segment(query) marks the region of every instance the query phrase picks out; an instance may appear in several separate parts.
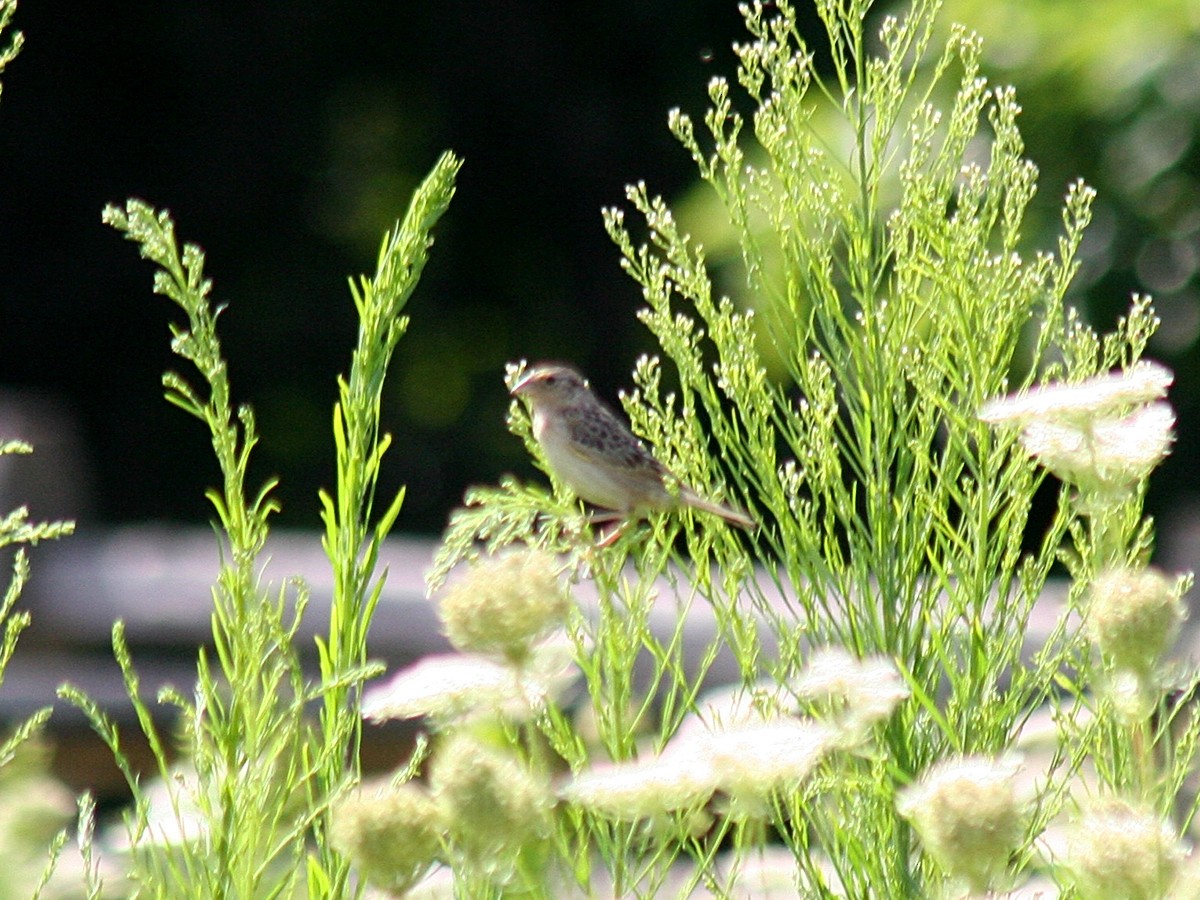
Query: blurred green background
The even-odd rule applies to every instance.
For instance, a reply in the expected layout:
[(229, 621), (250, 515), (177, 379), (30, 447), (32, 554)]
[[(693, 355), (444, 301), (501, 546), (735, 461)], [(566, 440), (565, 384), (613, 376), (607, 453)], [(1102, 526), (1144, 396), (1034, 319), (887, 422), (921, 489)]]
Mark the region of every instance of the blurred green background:
[[(101, 522), (159, 519), (201, 523), (210, 517), (202, 492), (217, 477), (203, 430), (161, 400), (160, 373), (170, 366), (167, 302), (150, 294), (150, 268), (99, 222), (102, 205), (135, 195), (172, 210), (183, 236), (205, 247), (217, 301), (229, 305), (221, 321), (237, 400), (255, 405), (263, 438), (257, 453), (257, 480), (278, 474), (283, 526), (317, 526), (316, 489), (333, 481), (329, 423), (336, 375), (347, 368), (355, 325), (345, 277), (372, 269), (381, 234), (401, 214), (413, 186), (446, 147), (465, 158), (457, 198), (442, 223), (388, 390), (384, 420), (397, 439), (386, 469), (393, 485), (409, 485), (401, 530), (438, 533), (467, 485), (530, 469), (518, 442), (504, 431), (503, 364), (517, 357), (571, 359), (610, 397), (628, 381), (635, 357), (651, 346), (633, 315), (641, 300), (601, 229), (600, 207), (621, 203), (625, 183), (641, 180), (669, 198), (688, 199), (695, 170), (665, 129), (668, 108), (702, 113), (708, 79), (735, 73), (730, 43), (745, 37), (732, 0), (620, 0), (606, 4), (309, 2), (48, 4), (25, 0), (15, 19), (28, 44), (6, 75), (0, 111), (0, 388), (49, 391), (67, 401), (81, 424), (92, 492), (72, 515)], [(1150, 507), (1164, 513), (1196, 494), (1198, 284), (1200, 261), (1200, 1), (948, 0), (941, 22), (962, 21), (983, 35), (989, 77), (1018, 88), (1029, 155), (1043, 170), (1028, 246), (1051, 248), (1065, 186), (1080, 175), (1101, 191), (1074, 297), (1098, 328), (1109, 329), (1135, 290), (1153, 293), (1165, 326), (1150, 352), (1176, 369), (1181, 440), (1154, 486)], [(806, 32), (820, 44), (819, 24), (803, 3)]]

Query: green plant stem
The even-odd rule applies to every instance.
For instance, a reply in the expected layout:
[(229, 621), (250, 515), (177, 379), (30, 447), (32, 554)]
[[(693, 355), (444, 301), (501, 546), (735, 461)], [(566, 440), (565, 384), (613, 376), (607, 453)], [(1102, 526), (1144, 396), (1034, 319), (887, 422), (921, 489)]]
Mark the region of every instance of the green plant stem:
[[(333, 416), (337, 477), (335, 496), (321, 493), (325, 530), (323, 544), (334, 570), (334, 593), (327, 636), (317, 642), (324, 690), (321, 718), (318, 790), (325, 803), (358, 779), (361, 724), (357, 688), (367, 663), (367, 639), (371, 621), (383, 587), (383, 577), (375, 572), (380, 548), (392, 528), (404, 498), (401, 490), (379, 517), (373, 511), (382, 458), (390, 443), (390, 436), (380, 436), (379, 420), (385, 379), (392, 355), (409, 322), (402, 313), (427, 261), (431, 231), (453, 197), (455, 177), (461, 162), (446, 152), (416, 190), (404, 219), (384, 238), (374, 275), (350, 284), (359, 319), (359, 337), (352, 356), (349, 378), (338, 380), (338, 399)], [(317, 845), (328, 897), (341, 897), (347, 889), (348, 864), (321, 839)]]

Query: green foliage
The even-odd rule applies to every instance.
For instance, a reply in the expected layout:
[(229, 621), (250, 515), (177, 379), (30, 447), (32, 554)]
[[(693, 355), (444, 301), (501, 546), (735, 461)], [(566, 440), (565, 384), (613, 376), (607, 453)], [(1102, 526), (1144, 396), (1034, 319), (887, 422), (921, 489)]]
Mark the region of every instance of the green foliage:
[(19, 31), (12, 31), (10, 26), (18, 5), (16, 0), (0, 0), (0, 33), (5, 33), (7, 40), (7, 44), (0, 49), (0, 72), (4, 71), (20, 52), (24, 44), (24, 34)]
[[(1194, 3), (1158, 0), (1135, 6), (1115, 0), (1099, 0), (1084, 18), (1070, 5), (1048, 0), (991, 4), (983, 0), (947, 0), (944, 15), (970, 23), (988, 38), (986, 53), (989, 66), (1016, 80), (1028, 108), (1028, 133), (1039, 154), (1069, 145), (1070, 154), (1053, 154), (1046, 167), (1049, 179), (1065, 178), (1064, 165), (1092, 173), (1101, 193), (1097, 211), (1110, 227), (1092, 237), (1090, 278), (1112, 275), (1104, 269), (1135, 268), (1143, 286), (1156, 290), (1160, 304), (1186, 309), (1185, 284), (1195, 275), (1195, 264), (1184, 259), (1174, 265), (1154, 252), (1155, 244), (1172, 243), (1187, 230), (1186, 220), (1197, 210), (1193, 193), (1186, 189), (1197, 158), (1192, 134), (1200, 99), (1192, 76), (1200, 51), (1200, 25)], [(1195, 328), (1180, 328), (1180, 334), (1159, 336), (1162, 351), (1177, 352), (1195, 339)], [(1092, 300), (1103, 300), (1091, 284)], [(1111, 248), (1121, 246), (1125, 252), (1111, 254)]]
[[(11, 556), (11, 572), (8, 583), (0, 600), (0, 621), (3, 625), (3, 633), (0, 637), (0, 686), (3, 682), (4, 672), (14, 653), (21, 633), (31, 624), (30, 613), (15, 608), (29, 577), (30, 569), (25, 545), (35, 546), (41, 540), (52, 540), (73, 533), (75, 523), (67, 521), (30, 522), (28, 508), (23, 506), (0, 517), (0, 549), (11, 547), (17, 548)], [(0, 746), (0, 767), (9, 761), (17, 748), (49, 715), (49, 708), (37, 712), (28, 722), (18, 726), (14, 736)], [(32, 448), (22, 440), (0, 440), (0, 457), (33, 453)]]
[[(244, 482), (257, 434), (251, 412), (233, 408), (200, 249), (177, 245), (171, 218), (136, 200), (104, 214), (158, 266), (154, 288), (185, 311), (171, 346), (200, 372), (202, 389), (171, 373), (164, 380), (168, 399), (206, 424), (225, 481), (212, 492), (224, 561), (213, 595), (213, 655), (201, 654), (194, 700), (164, 689), (158, 699), (176, 710), (189, 768), (173, 767), (117, 622), (112, 646), (155, 761), (165, 807), (132, 769), (115, 723), (77, 688), (62, 688), (110, 747), (136, 798), (129, 820), (132, 877), (149, 896), (342, 897), (358, 890), (349, 868), (387, 890), (446, 875), (464, 897), (504, 896), (745, 894), (779, 847), (786, 884), (804, 896), (917, 897), (1004, 890), (1036, 874), (1086, 898), (1126, 890), (1158, 898), (1183, 885), (1181, 831), (1197, 808), (1179, 798), (1200, 741), (1200, 720), (1183, 712), (1196, 683), (1162, 665), (1191, 582), (1148, 569), (1153, 530), (1141, 511), (1147, 477), (1170, 448), (1175, 415), (1163, 401), (1171, 373), (1140, 359), (1158, 320), (1142, 296), (1111, 335), (1096, 335), (1066, 303), (1094, 193), (1076, 182), (1063, 200), (1061, 233), (1052, 251), (1030, 249), (1024, 228), (1038, 173), (1025, 157), (1014, 92), (982, 77), (980, 39), (959, 26), (938, 46), (935, 1), (919, 0), (868, 35), (868, 0), (817, 0), (832, 67), (818, 67), (787, 3), (742, 7), (750, 39), (737, 47), (739, 89), (714, 78), (702, 127), (678, 110), (668, 122), (736, 234), (747, 284), (738, 303), (715, 290), (705, 249), (681, 228), (668, 204), (639, 183), (603, 221), (646, 305), (638, 314), (663, 351), (637, 361), (623, 405), (634, 429), (684, 485), (749, 510), (759, 525), (749, 536), (685, 508), (627, 524), (604, 541), (540, 451), (527, 408), (513, 401), (508, 425), (551, 478), (552, 491), (514, 481), (472, 490), (452, 520), (428, 583), (436, 590), (462, 562), (473, 567), (442, 601), (441, 616), (459, 652), (422, 662), (364, 700), (368, 628), (384, 582), (374, 569), (404, 492), (377, 515), (373, 504), (388, 437), (378, 430), (383, 383), (436, 222), (453, 196), (457, 159), (440, 159), (381, 250), (375, 275), (351, 283), (361, 332), (333, 414), (338, 487), (320, 501), (336, 588), (328, 633), (318, 639), (321, 683), (307, 684), (294, 645), (307, 588), (259, 585), (273, 484), (249, 496)], [(361, 712), (375, 719), (428, 716), (437, 733), (390, 782), (357, 791)], [(1023, 796), (1012, 755), (1046, 718), (1050, 735)], [(1045, 634), (1027, 634), (1058, 563), (1071, 583)], [(1031, 502), (1050, 474), (1060, 480), (1057, 506), (1045, 532), (1029, 543)], [(738, 681), (724, 699), (705, 692), (721, 652), (737, 661)], [(588, 607), (563, 604), (562, 580), (596, 598)], [(579, 711), (561, 701), (573, 674), (587, 690)], [(309, 700), (322, 705), (318, 724), (303, 715)]]
[[(323, 699), (320, 777), (324, 796), (330, 796), (358, 776), (358, 754), (361, 726), (357, 685), (367, 674), (367, 635), (386, 575), (376, 577), (377, 556), (400, 511), (405, 492), (399, 491), (380, 517), (373, 512), (382, 459), (390, 444), (390, 435), (380, 435), (379, 421), (384, 381), (393, 352), (409, 321), (402, 312), (421, 275), (431, 243), (431, 230), (451, 202), (460, 161), (446, 152), (414, 194), (406, 216), (383, 241), (375, 275), (350, 284), (360, 323), (357, 345), (353, 353), (349, 379), (338, 379), (339, 401), (334, 407), (333, 426), (338, 474), (336, 496), (321, 492), (325, 533), (322, 543), (333, 567), (335, 588), (327, 641), (318, 639), (322, 679), (327, 688)], [(320, 883), (329, 882), (328, 896), (340, 896), (345, 890), (347, 864), (320, 841)]]
[[(112, 752), (134, 795), (133, 811), (127, 816), (130, 876), (141, 894), (159, 897), (290, 897), (307, 887), (309, 896), (343, 897), (351, 892), (346, 865), (324, 838), (328, 804), (359, 778), (357, 685), (377, 669), (367, 664), (366, 634), (383, 583), (374, 573), (379, 547), (400, 511), (402, 492), (377, 520), (372, 513), (380, 462), (390, 440), (378, 430), (380, 395), (391, 354), (407, 323), (400, 313), (418, 278), (430, 241), (429, 232), (451, 199), (458, 161), (447, 153), (418, 191), (405, 219), (384, 240), (375, 277), (351, 286), (362, 329), (348, 381), (339, 381), (340, 400), (333, 414), (339, 476), (336, 496), (322, 495), (327, 530), (325, 544), (337, 577), (329, 635), (319, 640), (321, 682), (313, 686), (302, 670), (296, 637), (308, 600), (308, 587), (296, 578), (277, 589), (261, 585), (261, 559), (275, 505), (271, 480), (250, 496), (245, 488), (251, 453), (259, 438), (248, 406), (234, 407), (216, 327), (220, 308), (212, 305), (202, 250), (192, 243), (179, 247), (170, 215), (137, 200), (105, 210), (104, 220), (125, 234), (156, 267), (154, 289), (182, 309), (187, 324), (172, 324), (172, 350), (199, 371), (201, 388), (172, 372), (163, 379), (167, 399), (206, 425), (224, 482), (208, 493), (217, 517), (222, 566), (213, 590), (212, 651), (201, 650), (193, 699), (165, 687), (156, 698), (178, 718), (176, 738), (163, 737), (142, 690), (120, 621), (113, 628), (113, 648), (141, 729), (152, 751), (158, 781), (146, 784), (125, 754), (117, 724), (79, 689), (65, 684), (59, 694), (83, 711)], [(324, 703), (319, 727), (309, 721), (305, 709), (313, 700)]]
[[(307, 587), (298, 584), (274, 594), (260, 584), (259, 555), (266, 544), (269, 517), (275, 510), (270, 481), (249, 499), (245, 485), (251, 452), (258, 439), (253, 412), (243, 405), (235, 411), (216, 328), (219, 309), (210, 303), (211, 281), (204, 276), (204, 252), (193, 243), (179, 247), (170, 215), (133, 199), (124, 208), (108, 207), (103, 218), (139, 245), (141, 255), (158, 266), (153, 287), (183, 310), (187, 325), (172, 323), (172, 350), (198, 370), (204, 387), (196, 388), (180, 374), (168, 373), (163, 380), (167, 400), (206, 424), (223, 477), (222, 487), (207, 492), (217, 514), (223, 563), (213, 590), (213, 662), (207, 650), (200, 653), (194, 699), (164, 688), (157, 699), (179, 715), (179, 742), (164, 738), (143, 695), (121, 622), (113, 627), (113, 647), (141, 728), (153, 754), (160, 793), (156, 797), (125, 758), (116, 724), (79, 690), (65, 685), (59, 694), (83, 710), (113, 753), (133, 792), (134, 808), (128, 819), (132, 881), (151, 896), (287, 896), (295, 889), (311, 813), (299, 801), (315, 771), (308, 748), (313, 740), (303, 714), (309, 695), (293, 640), (307, 601)], [(174, 761), (177, 749), (185, 751), (185, 769)]]
[[(63, 815), (57, 804), (65, 790), (53, 782), (45, 772), (46, 764), (35, 739), (51, 716), (52, 708), (46, 705), (13, 725), (10, 733), (0, 740), (0, 795), (5, 812), (0, 815), (0, 846), (8, 863), (4, 886), (0, 886), (0, 897), (15, 897), (30, 884), (45, 867), (43, 880), (49, 878), (53, 865), (46, 866), (44, 846), (58, 828)], [(11, 555), (11, 574), (0, 601), (0, 687), (21, 635), (32, 622), (30, 612), (17, 609), (17, 603), (30, 575), (30, 568), (26, 546), (68, 535), (74, 531), (74, 523), (68, 521), (40, 522), (30, 521), (28, 508), (21, 507), (0, 518), (0, 549), (15, 547)], [(33, 449), (23, 441), (0, 438), (0, 457), (29, 454)], [(6, 15), (0, 11), (0, 27), (7, 23)]]
[[(677, 728), (698, 710), (702, 677), (721, 646), (733, 649), (747, 698), (764, 678), (796, 708), (795, 682), (826, 644), (895, 663), (912, 697), (872, 730), (870, 747), (830, 754), (814, 782), (777, 794), (759, 820), (795, 853), (793, 877), (804, 896), (925, 896), (943, 890), (957, 870), (934, 855), (912, 855), (913, 819), (897, 813), (896, 794), (937, 760), (997, 757), (1010, 750), (1035, 710), (1056, 710), (1061, 742), (1046, 767), (1047, 787), (1022, 820), (1012, 859), (1027, 862), (1035, 835), (1069, 806), (1067, 782), (1085, 763), (1103, 755), (1101, 783), (1166, 812), (1195, 745), (1191, 729), (1179, 740), (1150, 726), (1152, 710), (1119, 702), (1116, 659), (1095, 651), (1076, 621), (1093, 578), (1114, 559), (1144, 566), (1151, 536), (1141, 511), (1147, 467), (1126, 492), (1097, 491), (1068, 477), (1051, 522), (1031, 553), (1024, 549), (1034, 494), (1045, 481), (1028, 433), (992, 427), (978, 415), (988, 398), (1054, 381), (1084, 383), (1114, 367), (1132, 371), (1158, 321), (1143, 297), (1111, 336), (1094, 334), (1065, 302), (1094, 193), (1073, 183), (1062, 205), (1062, 230), (1053, 251), (1029, 249), (1023, 225), (1038, 179), (1016, 123), (1020, 110), (1012, 88), (990, 86), (980, 72), (980, 38), (958, 26), (940, 49), (932, 41), (938, 3), (919, 1), (866, 34), (870, 2), (817, 2), (834, 66), (826, 79), (799, 33), (790, 3), (743, 7), (750, 40), (738, 46), (740, 95), (724, 78), (713, 78), (702, 129), (678, 109), (670, 114), (670, 130), (694, 159), (737, 236), (746, 276), (745, 307), (715, 293), (704, 249), (681, 229), (667, 203), (640, 183), (626, 192), (637, 226), (623, 209), (606, 210), (605, 225), (647, 304), (638, 314), (662, 348), (662, 356), (639, 360), (623, 402), (634, 429), (674, 474), (706, 496), (728, 497), (757, 516), (761, 526), (750, 540), (685, 513), (657, 517), (606, 547), (592, 546), (577, 504), (559, 486), (553, 498), (514, 482), (472, 491), (451, 524), (431, 580), (435, 587), (454, 564), (520, 541), (562, 555), (573, 578), (597, 591), (599, 609), (568, 627), (597, 720), (597, 744), (582, 755), (553, 718), (542, 726), (574, 770), (639, 755), (633, 736), (649, 726), (654, 748), (678, 746)], [(596, 850), (617, 892), (653, 889), (671, 863), (689, 857), (699, 881), (726, 891), (756, 852), (754, 834), (726, 809), (708, 807), (715, 820), (695, 831), (694, 808), (644, 831), (617, 828), (595, 808), (565, 814), (562, 828)], [(1053, 567), (1062, 558), (1075, 581), (1060, 619), (1031, 656), (1026, 633)], [(697, 660), (681, 652), (684, 621), (700, 600), (714, 618), (716, 635)], [(1156, 392), (1070, 426), (1098, 440)], [(525, 409), (514, 403), (509, 424), (544, 467)], [(666, 639), (646, 626), (651, 608), (672, 607), (678, 624)], [(1137, 690), (1170, 719), (1179, 714), (1156, 681)], [(714, 862), (720, 841), (736, 835), (725, 870)], [(639, 661), (653, 670), (647, 681), (632, 678)], [(1016, 873), (989, 869), (999, 888)]]

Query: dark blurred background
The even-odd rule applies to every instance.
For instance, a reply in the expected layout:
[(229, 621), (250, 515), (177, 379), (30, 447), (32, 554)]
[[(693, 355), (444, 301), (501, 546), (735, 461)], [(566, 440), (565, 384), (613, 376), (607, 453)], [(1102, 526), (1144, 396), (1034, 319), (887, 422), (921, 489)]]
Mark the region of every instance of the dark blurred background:
[[(401, 530), (436, 534), (468, 484), (529, 470), (520, 445), (504, 431), (503, 364), (518, 357), (572, 359), (611, 397), (650, 343), (634, 317), (640, 291), (621, 272), (601, 225), (600, 208), (622, 202), (624, 184), (641, 179), (668, 198), (686, 198), (695, 177), (692, 163), (666, 131), (669, 107), (701, 114), (710, 77), (735, 74), (730, 44), (745, 37), (733, 0), (621, 0), (604, 4), (536, 3), (123, 2), (68, 5), (24, 1), (15, 18), (28, 43), (6, 74), (0, 112), (0, 387), (57, 401), (80, 425), (76, 467), (89, 486), (64, 508), (32, 511), (104, 524), (151, 519), (203, 524), (211, 515), (202, 492), (217, 476), (203, 428), (161, 400), (160, 374), (173, 366), (166, 323), (175, 310), (150, 292), (151, 267), (99, 221), (102, 205), (136, 196), (172, 210), (182, 237), (204, 246), (217, 300), (229, 306), (220, 323), (237, 400), (254, 405), (262, 434), (253, 482), (278, 474), (283, 526), (317, 527), (317, 488), (332, 484), (331, 412), (335, 375), (346, 370), (356, 327), (345, 277), (372, 269), (379, 241), (441, 150), (452, 149), (465, 160), (455, 201), (442, 224), (387, 391), (385, 425), (397, 438), (386, 468), (392, 486), (409, 485)], [(1098, 328), (1109, 329), (1135, 290), (1153, 293), (1166, 324), (1150, 352), (1176, 369), (1181, 440), (1155, 484), (1151, 508), (1170, 516), (1196, 493), (1197, 268), (1200, 264), (1197, 127), (1200, 110), (1200, 3), (1166, 0), (1079, 5), (1043, 0), (949, 0), (942, 15), (981, 31), (991, 79), (1017, 85), (1029, 154), (1043, 170), (1028, 246), (1052, 249), (1061, 197), (1077, 175), (1098, 187), (1101, 195), (1074, 298)], [(804, 4), (808, 34), (820, 34)]]

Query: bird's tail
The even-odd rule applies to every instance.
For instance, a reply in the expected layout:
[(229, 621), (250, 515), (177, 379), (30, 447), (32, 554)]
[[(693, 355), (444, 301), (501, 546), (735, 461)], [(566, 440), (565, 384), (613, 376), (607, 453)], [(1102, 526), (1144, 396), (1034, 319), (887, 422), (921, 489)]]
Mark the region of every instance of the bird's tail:
[(683, 490), (680, 498), (686, 505), (699, 510), (713, 514), (738, 527), (748, 530), (756, 529), (757, 525), (754, 519), (744, 512), (731, 506), (707, 500), (690, 490)]

